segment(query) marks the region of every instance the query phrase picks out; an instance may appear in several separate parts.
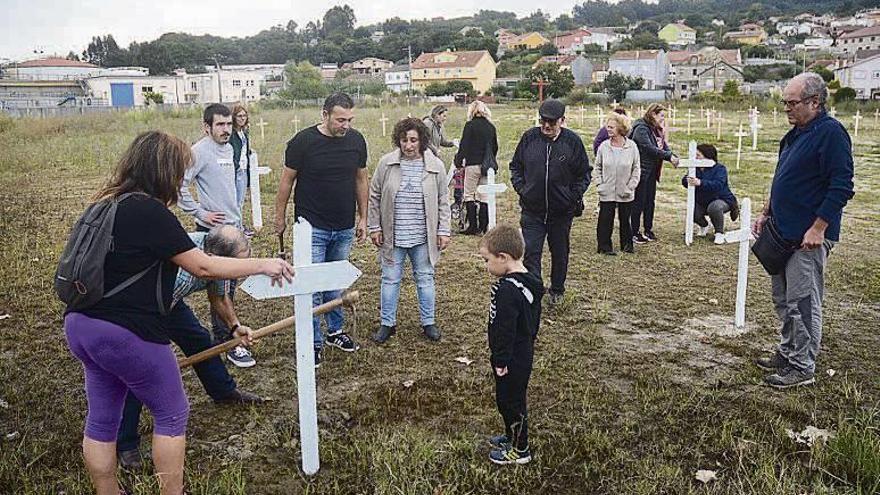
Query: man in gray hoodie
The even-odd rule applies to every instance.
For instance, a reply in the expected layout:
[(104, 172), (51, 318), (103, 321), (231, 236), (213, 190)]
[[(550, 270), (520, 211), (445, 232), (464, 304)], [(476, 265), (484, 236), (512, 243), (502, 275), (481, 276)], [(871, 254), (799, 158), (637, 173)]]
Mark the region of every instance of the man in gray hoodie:
[[(207, 232), (214, 226), (227, 224), (242, 228), (241, 211), (237, 199), (235, 181), (235, 169), (233, 159), (233, 148), (229, 142), (232, 130), (232, 115), (228, 107), (222, 104), (212, 104), (204, 109), (203, 117), (205, 136), (192, 146), (193, 165), (187, 169), (181, 186), (178, 205), (184, 212), (195, 217), (196, 231)], [(227, 353), (228, 359), (238, 367), (252, 367), (256, 362), (244, 346), (238, 346)], [(215, 341), (222, 342), (230, 339), (232, 333), (212, 309), (211, 316)], [(189, 188), (194, 182), (198, 193), (198, 202), (193, 197)], [(236, 286), (232, 284), (231, 291), (227, 297), (232, 297)]]

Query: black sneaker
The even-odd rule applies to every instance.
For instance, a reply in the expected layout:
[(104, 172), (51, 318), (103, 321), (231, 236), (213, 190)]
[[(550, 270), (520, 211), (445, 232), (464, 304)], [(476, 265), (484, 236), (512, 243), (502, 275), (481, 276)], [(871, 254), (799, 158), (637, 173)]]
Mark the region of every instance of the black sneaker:
[(326, 343), (345, 352), (355, 352), (361, 347), (343, 331), (335, 334), (327, 336)]
[(649, 242), (647, 238), (642, 235), (641, 233), (638, 233), (633, 236), (633, 243), (636, 244), (645, 244)]
[(645, 231), (644, 237), (650, 242), (657, 241), (658, 239), (656, 235), (651, 231)]
[(130, 450), (117, 452), (117, 458), (120, 465), (123, 469), (131, 471), (139, 471), (143, 469), (143, 458), (138, 448)]
[(227, 352), (227, 359), (237, 367), (242, 368), (247, 368), (255, 366), (256, 362), (248, 349), (240, 345)]
[(548, 304), (551, 306), (556, 306), (560, 304), (564, 301), (564, 293), (552, 292), (548, 292)]
[(499, 465), (516, 464), (525, 464), (531, 461), (531, 454), (529, 448), (521, 451), (508, 444), (496, 449), (492, 449), (490, 452), (489, 457), (492, 462)]
[(624, 247), (621, 251), (628, 254), (633, 254), (634, 252), (634, 247), (631, 245)]
[(493, 436), (488, 439), (490, 445), (496, 448), (502, 448), (510, 444), (510, 440), (505, 434)]
[(815, 378), (814, 373), (798, 371), (790, 366), (786, 366), (773, 374), (769, 375), (764, 378), (764, 382), (768, 385), (778, 389), (784, 389), (801, 386), (811, 385), (815, 383)]
[(258, 404), (264, 402), (263, 398), (255, 394), (235, 388), (228, 396), (223, 398), (214, 400), (214, 403), (219, 405), (232, 404)]
[(381, 325), (379, 329), (372, 337), (372, 340), (377, 343), (381, 344), (387, 341), (390, 337), (396, 333), (396, 326), (391, 326)]
[(320, 368), (322, 357), (321, 355), (322, 351), (320, 348), (314, 348), (314, 368), (316, 369)]
[(423, 326), (423, 332), (426, 338), (432, 341), (439, 341), (441, 338), (441, 334), (439, 329), (433, 324)]
[(611, 250), (607, 251), (603, 250), (598, 250), (597, 253), (600, 254), (608, 256), (616, 256), (617, 254), (615, 251)]
[(770, 356), (761, 357), (754, 360), (755, 364), (766, 371), (777, 371), (789, 365), (787, 360), (777, 351)]

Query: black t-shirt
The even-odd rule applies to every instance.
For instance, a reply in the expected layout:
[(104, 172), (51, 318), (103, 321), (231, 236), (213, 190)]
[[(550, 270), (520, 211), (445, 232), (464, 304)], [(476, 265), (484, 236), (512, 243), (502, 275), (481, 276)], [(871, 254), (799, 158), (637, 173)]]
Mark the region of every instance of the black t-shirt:
[(114, 323), (131, 331), (145, 341), (163, 344), (169, 343), (158, 304), (156, 293), (156, 280), (161, 265), (163, 303), (166, 309), (170, 307), (178, 267), (168, 259), (196, 247), (175, 216), (156, 199), (141, 195), (133, 195), (119, 204), (113, 229), (113, 250), (107, 254), (104, 266), (104, 287), (105, 293), (158, 260), (162, 262), (133, 284), (112, 297), (103, 299), (93, 306), (80, 312), (90, 317)]
[(314, 227), (326, 230), (340, 230), (351, 229), (354, 225), (356, 198), (356, 177), (358, 168), (366, 168), (367, 156), (367, 147), (365, 139), (358, 131), (351, 129), (342, 137), (329, 137), (322, 134), (315, 125), (301, 131), (288, 142), (285, 154), (285, 166), (297, 171), (297, 178), (294, 192), (295, 216), (305, 218)]

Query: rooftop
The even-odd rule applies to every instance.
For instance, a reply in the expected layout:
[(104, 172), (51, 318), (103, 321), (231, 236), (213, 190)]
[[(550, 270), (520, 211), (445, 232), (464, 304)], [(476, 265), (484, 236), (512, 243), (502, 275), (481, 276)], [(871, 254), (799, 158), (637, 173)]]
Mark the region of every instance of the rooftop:
[(17, 68), (63, 67), (90, 68), (100, 68), (99, 66), (84, 62), (57, 57), (49, 57), (47, 58), (31, 60), (15, 64)]
[(422, 53), (412, 64), (412, 69), (444, 68), (461, 67), (475, 67), (483, 57), (487, 57), (491, 58), (488, 51), (482, 50), (480, 51), (459, 51), (455, 52), (451, 51), (441, 52)]

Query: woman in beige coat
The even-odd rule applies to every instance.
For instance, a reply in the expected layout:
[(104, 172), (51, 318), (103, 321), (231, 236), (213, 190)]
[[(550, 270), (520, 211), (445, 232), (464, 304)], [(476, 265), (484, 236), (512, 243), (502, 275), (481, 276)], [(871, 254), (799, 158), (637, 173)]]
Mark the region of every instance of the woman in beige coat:
[(372, 178), (370, 189), (368, 227), (373, 244), (378, 246), (382, 270), (380, 303), (381, 325), (372, 339), (381, 344), (396, 332), (397, 309), (404, 262), (408, 256), (411, 262), (419, 301), (420, 319), (423, 333), (429, 340), (438, 341), (441, 335), (435, 321), (435, 300), (434, 267), (442, 251), (449, 245), (451, 232), (449, 207), (446, 188), (446, 175), (443, 163), (429, 149), (430, 134), (424, 123), (414, 118), (406, 118), (396, 124), (391, 139), (397, 148), (381, 158)]
[(626, 137), (629, 129), (629, 122), (626, 116), (611, 112), (606, 118), (606, 128), (610, 137), (600, 145), (596, 154), (596, 169), (600, 207), (599, 218), (597, 224), (598, 253), (609, 255), (616, 255), (613, 249), (611, 237), (613, 230), (614, 213), (617, 208), (621, 250), (628, 253), (634, 253), (630, 220), (631, 208), (640, 177), (640, 155), (636, 143)]

